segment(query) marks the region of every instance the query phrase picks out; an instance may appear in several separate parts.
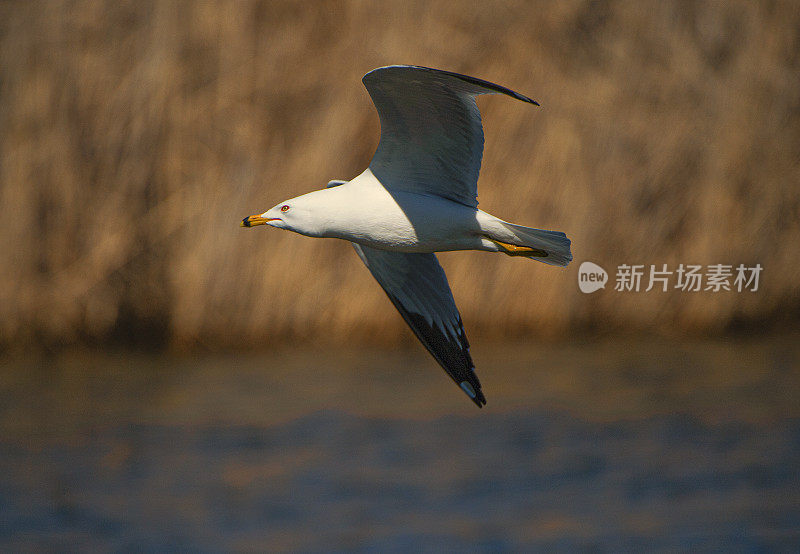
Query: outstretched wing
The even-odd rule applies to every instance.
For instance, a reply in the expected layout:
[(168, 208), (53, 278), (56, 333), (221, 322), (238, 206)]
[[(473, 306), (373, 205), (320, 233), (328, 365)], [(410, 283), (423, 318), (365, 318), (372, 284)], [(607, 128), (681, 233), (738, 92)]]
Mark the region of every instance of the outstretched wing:
[(381, 126), (381, 138), (376, 152), (370, 164), (370, 169), (386, 188), (423, 194), (436, 195), (473, 207), (477, 207), (477, 182), (482, 158), (484, 138), (479, 110), (475, 101), (475, 95), (500, 93), (537, 105), (535, 101), (504, 87), (479, 79), (455, 73), (416, 66), (397, 65), (378, 68), (366, 74), (363, 81), (379, 114)]
[(446, 276), (435, 255), (431, 253), (406, 253), (379, 250), (353, 243), (355, 250), (417, 337), (449, 375), (479, 407), (486, 403), (469, 351), (469, 347), (460, 316), (448, 284)]

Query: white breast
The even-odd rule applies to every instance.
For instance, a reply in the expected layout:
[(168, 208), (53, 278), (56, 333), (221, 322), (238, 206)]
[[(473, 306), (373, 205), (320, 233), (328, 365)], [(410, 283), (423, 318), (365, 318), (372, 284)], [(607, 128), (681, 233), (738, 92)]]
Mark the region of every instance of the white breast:
[(370, 171), (366, 171), (348, 184), (330, 189), (332, 208), (336, 208), (336, 215), (332, 220), (329, 236), (349, 240), (373, 247), (409, 252), (427, 252), (476, 248), (481, 245), (480, 228), (477, 219), (478, 210), (440, 197), (394, 191), (390, 192), (380, 184)]

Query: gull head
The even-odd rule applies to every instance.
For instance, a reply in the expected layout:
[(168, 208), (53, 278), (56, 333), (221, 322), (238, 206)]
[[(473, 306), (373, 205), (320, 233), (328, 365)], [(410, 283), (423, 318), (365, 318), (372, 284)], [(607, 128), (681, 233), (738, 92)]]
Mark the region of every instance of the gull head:
[(318, 213), (320, 209), (318, 199), (314, 197), (314, 192), (305, 195), (284, 201), (263, 213), (246, 217), (241, 221), (240, 226), (245, 227), (251, 227), (261, 225), (267, 225), (281, 229), (289, 230), (301, 234), (311, 236), (321, 236), (321, 224), (323, 219)]
[(291, 210), (292, 206), (287, 202), (272, 208), (262, 214), (252, 215), (245, 218), (241, 221), (240, 226), (245, 227), (251, 227), (261, 225), (268, 225), (279, 228), (288, 228), (287, 222), (292, 216), (288, 214)]

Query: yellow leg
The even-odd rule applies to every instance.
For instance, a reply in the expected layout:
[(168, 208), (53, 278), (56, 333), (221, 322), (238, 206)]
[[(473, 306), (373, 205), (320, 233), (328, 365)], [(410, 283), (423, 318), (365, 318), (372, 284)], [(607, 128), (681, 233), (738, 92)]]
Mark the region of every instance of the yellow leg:
[(505, 254), (512, 256), (541, 257), (547, 257), (548, 253), (545, 251), (525, 246), (521, 246), (507, 243), (490, 238), (490, 240), (500, 246)]

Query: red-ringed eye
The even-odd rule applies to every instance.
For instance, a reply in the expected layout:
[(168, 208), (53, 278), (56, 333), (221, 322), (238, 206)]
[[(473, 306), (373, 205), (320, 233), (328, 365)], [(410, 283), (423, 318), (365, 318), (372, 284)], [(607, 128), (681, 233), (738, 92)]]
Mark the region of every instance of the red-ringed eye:
[(282, 205), (280, 209), (281, 212), (287, 212), (290, 208), (290, 206), (288, 205)]

